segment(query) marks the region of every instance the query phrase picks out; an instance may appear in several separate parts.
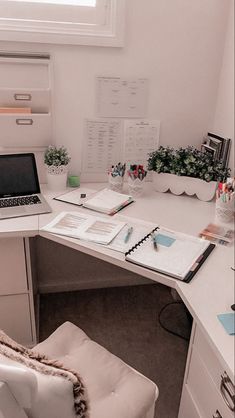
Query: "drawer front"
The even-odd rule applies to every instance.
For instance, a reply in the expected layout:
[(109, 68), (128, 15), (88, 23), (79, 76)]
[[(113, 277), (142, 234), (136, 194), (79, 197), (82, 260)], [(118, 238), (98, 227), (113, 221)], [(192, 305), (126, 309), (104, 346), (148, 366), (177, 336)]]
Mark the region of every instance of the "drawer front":
[(1, 89), (0, 92), (1, 101), (0, 102), (0, 107), (22, 107), (31, 108), (31, 113), (47, 113), (50, 108), (50, 97), (51, 93), (49, 89), (21, 89), (23, 88), (14, 89)]
[(27, 146), (47, 146), (51, 142), (52, 126), (51, 119), (51, 115), (47, 114), (11, 115), (0, 114), (0, 126), (2, 131), (6, 133), (1, 137), (0, 141), (0, 145), (8, 147)]
[(196, 329), (194, 344), (194, 347), (197, 351), (201, 358), (201, 359), (205, 366), (212, 379), (215, 383), (218, 389), (220, 387), (221, 379), (221, 375), (223, 374), (224, 370), (219, 360), (215, 354), (212, 348), (207, 341), (206, 338), (203, 333), (200, 329), (198, 326)]
[(24, 345), (32, 345), (33, 341), (31, 326), (31, 320), (29, 300), (28, 293), (23, 295), (0, 296), (0, 328), (5, 332), (12, 338), (18, 342)]
[(27, 278), (25, 260), (24, 243), (22, 238), (11, 238), (0, 240), (0, 295), (5, 295), (12, 294), (23, 293), (27, 292)]
[(186, 386), (184, 386), (184, 387), (181, 400), (180, 408), (178, 418), (204, 418), (199, 412), (195, 403), (191, 395), (189, 388)]
[(195, 348), (193, 349), (192, 355), (188, 377), (187, 381), (186, 386), (191, 393), (194, 400), (203, 418), (211, 418), (216, 417), (216, 410), (221, 414), (222, 418), (234, 418), (233, 412), (229, 409), (225, 403), (219, 390), (216, 386), (208, 372)]

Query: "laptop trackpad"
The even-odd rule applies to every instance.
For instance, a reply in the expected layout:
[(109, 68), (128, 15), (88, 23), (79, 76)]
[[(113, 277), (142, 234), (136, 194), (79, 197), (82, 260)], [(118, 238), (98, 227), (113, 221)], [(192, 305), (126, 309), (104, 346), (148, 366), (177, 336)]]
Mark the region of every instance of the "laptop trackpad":
[(4, 209), (6, 210), (0, 211), (0, 215), (5, 216), (3, 215), (8, 215), (8, 213), (10, 217), (12, 214), (17, 215), (23, 214), (26, 213), (26, 209), (25, 208), (21, 206), (22, 207), (16, 207), (8, 208)]

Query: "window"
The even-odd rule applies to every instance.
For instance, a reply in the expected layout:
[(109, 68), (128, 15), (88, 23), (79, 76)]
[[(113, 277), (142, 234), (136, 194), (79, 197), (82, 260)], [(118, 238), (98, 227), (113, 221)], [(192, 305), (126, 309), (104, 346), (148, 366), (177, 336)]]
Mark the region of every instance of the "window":
[(122, 46), (123, 42), (124, 20), (124, 6), (125, 0), (0, 0), (0, 40), (26, 41), (33, 42), (91, 45), (114, 46)]

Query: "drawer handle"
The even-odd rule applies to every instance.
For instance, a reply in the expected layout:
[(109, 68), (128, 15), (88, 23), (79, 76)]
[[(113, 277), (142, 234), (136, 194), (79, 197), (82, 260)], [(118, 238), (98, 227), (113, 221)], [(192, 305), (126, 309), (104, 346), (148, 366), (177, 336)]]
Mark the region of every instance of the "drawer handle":
[(14, 99), (17, 100), (27, 101), (31, 101), (32, 97), (31, 94), (14, 94)]
[(226, 404), (229, 408), (231, 411), (235, 411), (235, 401), (234, 386), (227, 374), (225, 371), (223, 375), (221, 375), (221, 379), (220, 390), (223, 398)]
[(29, 118), (31, 119), (16, 119), (16, 124), (19, 125), (32, 125), (33, 123), (33, 119)]
[(216, 412), (213, 416), (213, 418), (223, 418), (219, 411), (217, 409)]

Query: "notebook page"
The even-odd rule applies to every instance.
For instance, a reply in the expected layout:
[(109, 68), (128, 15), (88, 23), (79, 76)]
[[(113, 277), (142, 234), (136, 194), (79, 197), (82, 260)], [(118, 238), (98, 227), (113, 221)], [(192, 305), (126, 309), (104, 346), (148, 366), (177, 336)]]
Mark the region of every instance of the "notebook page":
[[(118, 216), (114, 219), (124, 222), (126, 224), (111, 242), (107, 247), (111, 249), (123, 253), (125, 253), (137, 243), (140, 241), (149, 233), (156, 227), (156, 223), (153, 223), (137, 219), (124, 216)], [(127, 242), (125, 239), (127, 235), (128, 230), (131, 226), (132, 232)]]
[(74, 204), (75, 205), (82, 206), (86, 199), (87, 199), (96, 192), (96, 190), (84, 188), (77, 188), (77, 189), (67, 192), (54, 198), (56, 200), (62, 201), (68, 203)]

